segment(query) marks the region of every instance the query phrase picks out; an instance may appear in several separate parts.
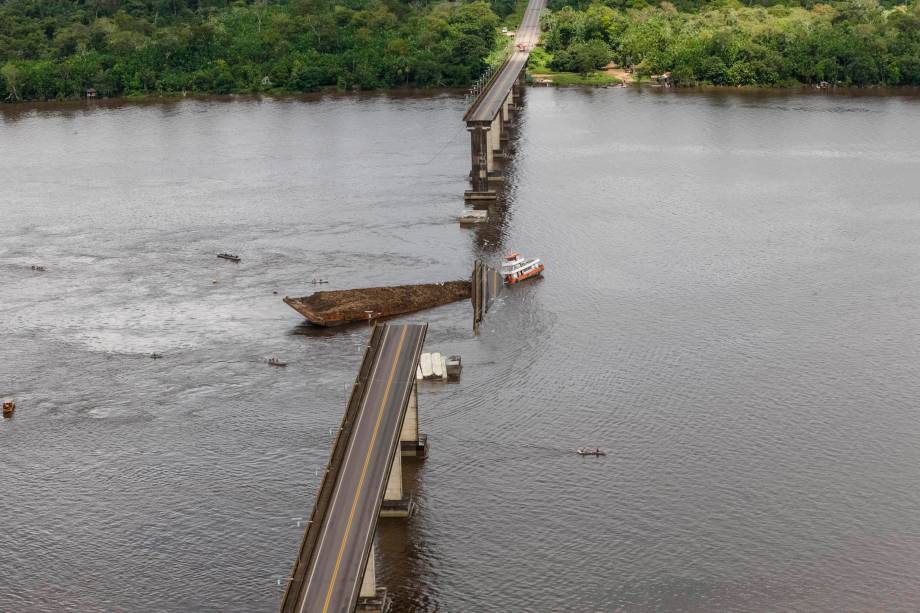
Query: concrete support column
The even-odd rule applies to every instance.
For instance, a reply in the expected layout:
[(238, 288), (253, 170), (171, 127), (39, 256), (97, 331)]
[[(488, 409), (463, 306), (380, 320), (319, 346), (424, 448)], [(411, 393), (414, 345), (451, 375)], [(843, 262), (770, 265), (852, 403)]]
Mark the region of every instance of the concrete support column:
[(491, 135), (491, 126), (479, 124), (468, 124), (468, 130), (471, 136), (471, 177), (472, 189), (465, 193), (465, 199), (471, 201), (485, 200), (490, 201), (495, 199), (496, 193), (488, 188), (489, 172), (494, 169), (493, 143)]
[(495, 123), (493, 120), (491, 128), (488, 131), (486, 158), (486, 162), (487, 173), (493, 172), (495, 167), (494, 158), (494, 154), (496, 147), (498, 144), (498, 134), (495, 128)]
[(376, 583), (375, 562), (375, 546), (372, 545), (366, 565), (365, 570), (357, 603), (356, 602), (355, 613), (387, 613), (391, 608), (392, 602), (388, 595), (385, 587), (378, 587)]
[(372, 545), (366, 566), (360, 592), (359, 597), (364, 598), (372, 598), (376, 596), (377, 592), (375, 569), (375, 545)]
[(384, 498), (385, 501), (391, 501), (402, 500), (403, 496), (402, 477), (402, 464), (401, 460), (402, 454), (398, 451), (395, 455), (393, 460), (389, 477), (387, 483)]
[(484, 128), (481, 126), (468, 127), (471, 135), (471, 156), (472, 166), (471, 179), (474, 192), (483, 192), (488, 190), (487, 177), (488, 173), (492, 166), (491, 149), (491, 141), (489, 135), (489, 128)]
[[(501, 150), (502, 124), (501, 111), (492, 121), (492, 128), (490, 132), (492, 135), (492, 151), (499, 151)], [(492, 170), (491, 166), (489, 170)]]
[(406, 496), (403, 491), (402, 466), (402, 453), (400, 447), (397, 447), (394, 456), (384, 495), (384, 499), (379, 513), (379, 517), (409, 517), (414, 509), (414, 499), (410, 496)]
[(427, 437), (419, 432), (418, 406), (417, 383), (415, 383), (412, 388), (400, 437), (401, 452), (403, 457), (416, 457), (422, 459), (427, 457)]

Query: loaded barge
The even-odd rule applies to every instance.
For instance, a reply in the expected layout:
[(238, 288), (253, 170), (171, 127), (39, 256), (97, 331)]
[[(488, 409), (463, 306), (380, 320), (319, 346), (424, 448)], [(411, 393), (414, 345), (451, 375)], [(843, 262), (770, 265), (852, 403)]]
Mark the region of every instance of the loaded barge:
[(314, 325), (326, 327), (399, 315), (443, 305), (470, 298), (471, 294), (471, 281), (450, 281), (452, 282), (324, 291), (317, 292), (307, 297), (295, 298), (285, 297), (284, 302), (290, 306)]

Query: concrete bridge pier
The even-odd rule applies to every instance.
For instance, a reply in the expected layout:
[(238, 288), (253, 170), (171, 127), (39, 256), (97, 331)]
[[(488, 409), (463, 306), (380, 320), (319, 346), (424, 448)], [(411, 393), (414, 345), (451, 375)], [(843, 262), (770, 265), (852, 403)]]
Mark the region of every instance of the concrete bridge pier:
[(378, 587), (376, 582), (375, 561), (375, 551), (376, 547), (372, 544), (366, 564), (358, 599), (354, 613), (388, 613), (392, 604), (385, 587)]
[(490, 132), (492, 136), (491, 149), (493, 162), (488, 175), (489, 180), (496, 181), (501, 181), (503, 178), (500, 172), (494, 168), (494, 159), (504, 159), (503, 142), (507, 139), (504, 135), (505, 129), (505, 125), (501, 110), (492, 121), (492, 126)]
[(403, 486), (402, 461), (403, 456), (412, 457), (423, 459), (427, 456), (427, 437), (419, 433), (418, 404), (417, 381), (413, 381), (406, 409), (406, 413), (400, 433), (399, 446), (396, 448), (380, 511), (378, 517), (409, 517), (414, 510), (414, 501), (412, 495), (405, 492)]
[(379, 513), (379, 518), (409, 517), (414, 510), (414, 500), (411, 494), (405, 494), (403, 486), (402, 463), (402, 454), (401, 449), (397, 447), (393, 460), (383, 499)]
[(490, 172), (494, 171), (494, 160), (492, 147), (491, 124), (470, 123), (467, 128), (471, 136), (471, 175), (472, 189), (465, 192), (465, 200), (472, 201), (493, 201), (496, 197), (496, 192), (489, 189), (488, 181)]
[(515, 111), (519, 110), (523, 97), (526, 85), (526, 81), (525, 72), (522, 72), (516, 80), (511, 90), (512, 96), (513, 107)]
[(419, 433), (417, 382), (415, 383), (412, 388), (400, 437), (400, 443), (401, 453), (403, 457), (414, 457), (420, 459), (425, 459), (428, 453), (427, 440), (427, 435)]

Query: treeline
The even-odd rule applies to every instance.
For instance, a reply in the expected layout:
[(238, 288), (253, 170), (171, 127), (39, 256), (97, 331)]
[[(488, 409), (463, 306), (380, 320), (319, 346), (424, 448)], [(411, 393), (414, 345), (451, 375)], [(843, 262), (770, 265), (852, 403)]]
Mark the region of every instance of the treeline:
[[(311, 91), (328, 85), (345, 89), (408, 86), (445, 86), (470, 84), (484, 69), (484, 59), (495, 46), (499, 18), (488, 3), (482, 1), (434, 4), (393, 0), (288, 0), (280, 1), (168, 0), (7, 0), (0, 2), (0, 100), (52, 99), (78, 97), (91, 87), (101, 96), (187, 92), (221, 93), (271, 91)], [(506, 0), (497, 6), (502, 12), (511, 11)]]
[(640, 77), (670, 73), (671, 80), (680, 86), (701, 84), (778, 86), (824, 82), (851, 85), (920, 85), (920, 0), (884, 7), (874, 0), (851, 0), (795, 6), (776, 4), (772, 6), (746, 6), (732, 0), (698, 8), (698, 2), (684, 2), (682, 11), (666, 0), (656, 7), (646, 6), (644, 0), (629, 2), (617, 0), (573, 8), (561, 0), (554, 0), (555, 9), (543, 17), (545, 49), (553, 55), (548, 65), (555, 70), (587, 72), (613, 61), (630, 68)]

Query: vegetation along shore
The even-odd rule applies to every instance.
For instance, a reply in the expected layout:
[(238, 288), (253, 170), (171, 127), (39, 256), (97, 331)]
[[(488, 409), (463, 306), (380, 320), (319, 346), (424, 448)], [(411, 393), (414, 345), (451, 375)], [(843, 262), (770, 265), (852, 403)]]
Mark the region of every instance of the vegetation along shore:
[[(397, 0), (260, 0), (255, 2), (212, 0), (9, 0), (0, 4), (0, 99), (7, 101), (78, 98), (90, 92), (98, 96), (165, 95), (180, 93), (304, 92), (323, 88), (354, 89), (463, 86), (473, 81), (508, 42), (500, 27), (514, 25), (527, 2), (511, 0), (460, 2), (408, 3)], [(532, 69), (560, 84), (602, 84), (666, 74), (674, 85), (784, 86), (825, 82), (846, 85), (920, 85), (920, 0), (905, 3), (850, 0), (818, 4), (802, 0), (742, 4), (735, 0), (663, 2), (654, 5), (643, 0), (609, 0), (602, 2), (552, 0), (543, 18), (543, 46), (532, 55)]]

